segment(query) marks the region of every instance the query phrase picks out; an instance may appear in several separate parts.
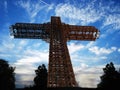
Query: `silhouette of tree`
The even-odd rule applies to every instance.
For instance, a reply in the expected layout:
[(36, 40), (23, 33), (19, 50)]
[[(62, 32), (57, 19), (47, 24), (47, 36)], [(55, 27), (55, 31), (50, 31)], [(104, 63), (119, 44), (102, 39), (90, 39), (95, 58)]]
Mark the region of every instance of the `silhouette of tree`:
[(113, 63), (111, 61), (109, 65), (108, 63), (104, 69), (103, 67), (104, 74), (100, 77), (101, 81), (98, 85), (98, 88), (115, 88), (113, 89), (117, 88), (120, 88), (120, 84), (119, 86), (120, 82), (120, 72), (116, 71)]
[(15, 76), (14, 78), (15, 73), (14, 72), (15, 68), (10, 66), (9, 66), (8, 62), (2, 59), (0, 59), (0, 90), (14, 90), (15, 88)]
[(34, 83), (36, 88), (46, 88), (47, 86), (47, 70), (44, 64), (40, 65), (42, 66), (39, 66), (37, 70), (35, 70), (36, 76), (34, 79)]

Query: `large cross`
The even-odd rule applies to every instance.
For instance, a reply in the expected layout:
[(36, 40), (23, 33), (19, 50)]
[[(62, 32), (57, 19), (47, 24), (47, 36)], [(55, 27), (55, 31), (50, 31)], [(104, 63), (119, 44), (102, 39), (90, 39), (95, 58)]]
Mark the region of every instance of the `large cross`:
[(48, 78), (47, 85), (49, 87), (76, 87), (77, 85), (74, 74), (71, 62), (70, 57), (67, 46), (67, 43), (65, 43), (69, 40), (82, 40), (95, 41), (98, 37), (99, 31), (93, 26), (79, 26), (66, 24), (61, 22), (60, 17), (51, 16), (51, 22), (44, 23), (42, 24), (24, 23), (16, 23), (15, 25), (11, 25), (11, 35), (13, 35), (15, 39), (16, 38), (20, 38), (37, 39), (42, 39), (50, 43), (49, 56), (48, 74)]

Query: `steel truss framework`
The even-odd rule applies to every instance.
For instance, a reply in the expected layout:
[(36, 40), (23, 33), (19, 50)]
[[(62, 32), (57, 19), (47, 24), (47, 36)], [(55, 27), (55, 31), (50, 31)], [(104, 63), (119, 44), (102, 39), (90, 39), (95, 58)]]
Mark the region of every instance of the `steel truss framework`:
[(51, 22), (41, 24), (25, 23), (16, 23), (15, 25), (11, 25), (10, 30), (11, 28), (11, 35), (13, 35), (15, 39), (16, 38), (21, 38), (36, 39), (40, 39), (45, 40), (45, 41), (50, 43), (49, 56), (48, 76), (48, 81), (47, 83), (48, 87), (76, 87), (77, 85), (74, 74), (71, 62), (70, 57), (67, 46), (66, 42), (69, 40), (86, 40), (93, 41), (97, 39), (99, 34), (99, 31), (93, 26), (79, 26), (66, 24), (61, 22), (60, 17), (56, 17), (52, 16), (51, 18)]

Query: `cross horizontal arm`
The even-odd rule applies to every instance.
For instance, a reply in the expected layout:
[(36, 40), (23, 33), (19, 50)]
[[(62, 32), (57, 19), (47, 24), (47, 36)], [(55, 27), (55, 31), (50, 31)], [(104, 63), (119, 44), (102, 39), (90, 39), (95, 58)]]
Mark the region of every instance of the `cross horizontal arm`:
[(16, 24), (11, 26), (10, 28), (11, 32), (11, 35), (13, 35), (15, 39), (16, 38), (26, 38), (26, 39), (28, 38), (31, 39), (29, 38), (34, 39), (45, 39), (43, 40), (49, 39), (50, 36), (49, 31), (50, 27), (51, 27), (50, 23), (38, 24), (24, 23), (16, 23)]
[(69, 25), (69, 29), (67, 33), (68, 33), (67, 38), (67, 40), (92, 40), (90, 41), (95, 40), (97, 39), (99, 35), (99, 31), (93, 26), (79, 26)]

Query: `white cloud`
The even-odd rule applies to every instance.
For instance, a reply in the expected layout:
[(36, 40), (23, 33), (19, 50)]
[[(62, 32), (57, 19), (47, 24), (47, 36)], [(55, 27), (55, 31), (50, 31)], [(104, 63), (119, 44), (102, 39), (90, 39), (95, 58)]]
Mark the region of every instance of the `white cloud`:
[[(77, 81), (79, 86), (84, 87), (92, 88), (96, 88), (98, 83), (101, 81), (100, 78), (100, 76), (102, 76), (104, 72), (103, 73), (103, 69), (105, 66), (104, 65), (90, 66), (84, 63), (80, 63), (79, 68), (78, 66), (73, 68), (74, 70), (75, 75), (76, 79), (76, 81)], [(120, 66), (120, 65), (115, 65), (117, 64), (114, 65), (116, 68)]]
[(119, 26), (115, 28), (117, 29), (120, 28), (120, 18), (119, 20), (120, 16), (119, 14), (111, 14), (113, 15), (109, 15), (106, 19), (104, 23), (105, 27), (107, 25), (115, 24), (119, 24), (115, 26)]
[(44, 4), (49, 6), (49, 4), (42, 0), (38, 0), (43, 3), (44, 3)]
[(85, 47), (81, 44), (70, 43), (70, 45), (68, 45), (69, 52), (71, 53), (71, 54), (76, 52), (79, 51), (79, 50), (84, 48)]
[(42, 0), (37, 0), (37, 2), (32, 1), (34, 2), (30, 1), (32, 0), (28, 0), (26, 1), (18, 1), (17, 4), (18, 5), (24, 9), (27, 13), (30, 19), (30, 22), (35, 22), (37, 15), (43, 10), (47, 10), (47, 12), (52, 9), (53, 9), (53, 6), (55, 5), (51, 4), (51, 5), (47, 3)]
[(117, 49), (116, 47), (112, 47), (109, 49), (107, 49), (103, 47), (104, 48), (99, 48), (98, 46), (94, 46), (94, 47), (89, 48), (89, 52), (90, 51), (94, 53), (97, 55), (101, 55), (106, 54), (107, 55), (113, 52)]
[(20, 59), (15, 62), (14, 65), (17, 66), (16, 72), (19, 73), (27, 73), (25, 72), (30, 73), (32, 73), (31, 70), (32, 72), (35, 67), (35, 64), (46, 62), (45, 63), (49, 62), (48, 61), (48, 52), (41, 52), (37, 50), (28, 50), (22, 53), (25, 55)]
[(21, 7), (25, 9), (29, 16), (31, 20), (31, 22), (34, 22), (36, 20), (34, 19), (35, 17), (41, 9), (43, 7), (40, 7), (39, 3), (34, 4), (34, 3), (29, 0), (25, 1), (27, 2), (23, 1), (19, 1), (18, 3)]
[(50, 4), (46, 10), (48, 12), (53, 9), (54, 9), (54, 4), (52, 4), (54, 3)]
[(83, 67), (82, 64), (80, 67), (76, 67), (74, 68), (76, 80), (77, 81), (79, 86), (82, 87), (96, 88), (98, 83), (100, 82), (100, 76), (101, 76), (103, 72), (102, 69), (103, 67), (102, 66), (90, 67), (87, 65), (83, 63)]
[(14, 46), (17, 48), (17, 51), (23, 50), (24, 47), (27, 46), (28, 42), (29, 44), (28, 40), (23, 40), (21, 38), (21, 40), (14, 43), (18, 43)]
[(116, 51), (117, 49), (117, 47), (111, 47), (111, 50)]
[(38, 43), (33, 44), (33, 47), (38, 48), (40, 47), (41, 43), (40, 42)]
[[(75, 6), (68, 3), (64, 4), (59, 4), (57, 5), (55, 10), (56, 16), (60, 16), (65, 19), (66, 18), (72, 19), (70, 20), (71, 22), (69, 23), (74, 24), (81, 23), (82, 24), (86, 24), (95, 22), (100, 19), (102, 14), (97, 11), (92, 5), (92, 4), (91, 2), (88, 6), (87, 4), (84, 8), (79, 8)], [(81, 3), (80, 5), (82, 5)]]
[[(114, 14), (106, 16), (104, 23), (102, 27), (104, 28), (108, 28), (107, 31), (107, 33), (111, 33), (115, 32), (115, 31), (120, 29), (120, 15), (118, 14)], [(114, 29), (114, 30), (113, 31), (113, 29)]]
[(15, 45), (9, 37), (5, 36), (0, 38), (2, 39), (1, 45), (2, 49), (1, 47), (0, 50), (2, 52), (7, 52), (13, 50), (13, 49), (15, 46)]
[(85, 73), (84, 75), (84, 73), (80, 73), (80, 74), (76, 76), (78, 84), (80, 87), (84, 87), (95, 88), (97, 87), (97, 82), (98, 84), (99, 79), (98, 79), (100, 74), (91, 74), (93, 73), (89, 74)]
[(48, 51), (44, 50), (40, 51), (38, 50), (26, 49), (28, 50), (24, 51), (24, 54), (27, 56), (33, 56), (38, 57), (42, 60), (45, 60), (48, 56)]
[(76, 74), (80, 72), (80, 71), (85, 69), (88, 68), (88, 65), (84, 63), (79, 63), (79, 67), (77, 66), (73, 67), (74, 71)]
[(119, 47), (118, 52), (120, 52), (120, 48)]
[(21, 39), (19, 43), (20, 46), (24, 46), (28, 44), (29, 43), (25, 40), (23, 40)]
[(92, 41), (88, 43), (85, 47), (85, 48), (89, 48), (95, 45), (97, 43), (94, 41)]
[[(19, 61), (13, 64), (16, 66), (15, 73), (23, 75), (26, 74), (33, 74), (35, 69), (34, 64), (32, 64), (26, 61), (27, 62), (21, 62)], [(26, 60), (27, 60), (27, 59), (26, 58)]]

